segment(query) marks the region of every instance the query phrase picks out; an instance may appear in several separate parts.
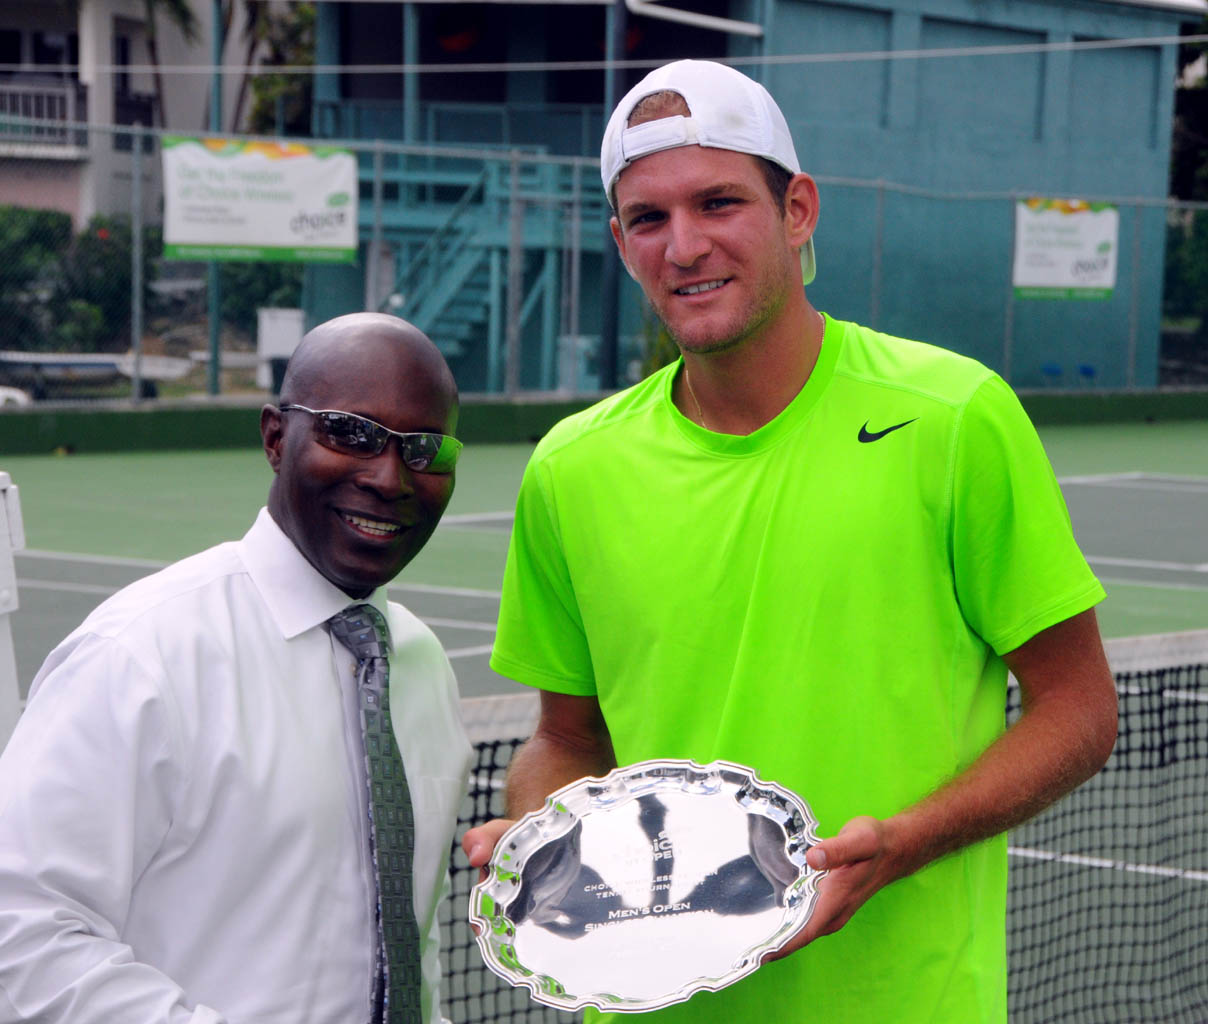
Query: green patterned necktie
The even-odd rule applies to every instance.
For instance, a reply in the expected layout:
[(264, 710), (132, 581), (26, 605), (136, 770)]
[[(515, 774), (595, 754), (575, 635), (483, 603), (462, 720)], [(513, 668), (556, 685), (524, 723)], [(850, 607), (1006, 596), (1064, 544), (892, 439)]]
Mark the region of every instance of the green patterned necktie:
[(357, 657), (356, 673), (369, 794), (370, 837), (378, 891), (377, 915), (378, 945), (374, 1002), (376, 1019), (388, 1024), (418, 1024), (421, 1020), (420, 983), (420, 944), (412, 897), (413, 813), (402, 761), (391, 725), (388, 684), (388, 625), (373, 605), (355, 605), (328, 620), (331, 634)]

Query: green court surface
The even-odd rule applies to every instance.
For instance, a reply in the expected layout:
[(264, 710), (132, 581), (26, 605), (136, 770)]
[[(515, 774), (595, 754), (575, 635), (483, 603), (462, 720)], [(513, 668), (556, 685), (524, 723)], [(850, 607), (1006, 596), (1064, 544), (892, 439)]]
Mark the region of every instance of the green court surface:
[[(168, 562), (244, 533), (264, 502), (272, 474), (260, 449), (181, 452), (0, 457), (0, 470), (8, 472), (19, 489), (28, 549)], [(441, 530), (407, 572), (408, 580), (436, 585), (498, 588), (506, 546), (508, 521), (489, 530)], [(461, 459), (454, 496), (446, 515), (452, 525), (459, 516), (510, 510), (531, 445), (484, 445), (467, 447)]]
[[(249, 450), (1, 457), (0, 466), (19, 487), (27, 550), (17, 558), (20, 606), (13, 619), (20, 685), (24, 691), (45, 654), (109, 593), (160, 565), (244, 533), (262, 504), (272, 475), (260, 450)], [(1098, 612), (1105, 637), (1207, 628), (1208, 616), (1208, 419), (1172, 423), (1044, 427), (1040, 433), (1061, 481), (1081, 545), (1109, 593)], [(490, 673), (487, 664), (516, 491), (532, 445), (470, 445), (459, 466), (456, 491), (441, 526), (420, 556), (398, 579), (391, 592), (428, 620), (452, 653), (465, 695), (506, 692), (513, 686)]]
[[(1185, 1012), (1203, 986), (1202, 930), (1208, 899), (1208, 867), (1203, 860), (1204, 670), (1203, 666), (1121, 677), (1121, 735), (1110, 767), (1053, 810), (1012, 834), (1010, 951), (1013, 1021), (1201, 1021)], [(19, 485), (27, 548), (16, 556), (20, 605), (12, 620), (20, 691), (23, 695), (47, 652), (107, 595), (165, 563), (244, 533), (264, 501), (271, 474), (260, 450), (169, 452), (98, 455), (0, 457), (0, 467)], [(1041, 436), (1057, 471), (1083, 551), (1109, 592), (1098, 612), (1105, 637), (1208, 629), (1208, 422), (1197, 422), (1041, 428)], [(488, 664), (515, 494), (532, 445), (472, 445), (465, 450), (450, 510), (428, 546), (389, 589), (435, 630), (454, 666), (463, 696), (501, 695), (527, 690), (490, 672)], [(546, 1023), (555, 1017), (483, 970), (466, 923), (467, 892), (477, 875), (456, 851), (453, 900), (445, 905), (450, 997), (454, 1003), (515, 1006), (506, 1019)], [(496, 799), (512, 739), (529, 733), (506, 719), (501, 707), (521, 701), (482, 701), (496, 743), (480, 743), (475, 785)]]
[[(263, 501), (271, 474), (261, 450), (240, 450), (48, 456), (0, 456), (0, 466), (20, 487), (29, 548), (169, 561), (242, 533)], [(1208, 479), (1208, 419), (1159, 424), (1120, 424), (1044, 427), (1039, 431), (1057, 474), (1062, 477), (1140, 472)], [(531, 445), (470, 445), (462, 455), (455, 494), (447, 513), (451, 517), (510, 511)], [(426, 583), (472, 585), (464, 578), (473, 575), (481, 586), (498, 585), (496, 565), (482, 566), (475, 547), (452, 543), (432, 549), (439, 557), (423, 557), (408, 572)], [(1158, 528), (1156, 524), (1137, 523), (1138, 530)]]

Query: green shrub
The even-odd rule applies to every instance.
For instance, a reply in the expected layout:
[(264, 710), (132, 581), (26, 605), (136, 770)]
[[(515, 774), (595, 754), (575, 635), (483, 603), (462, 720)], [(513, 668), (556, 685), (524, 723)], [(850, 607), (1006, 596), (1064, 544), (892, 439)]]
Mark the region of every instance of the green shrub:
[(260, 262), (222, 262), (219, 269), (222, 320), (253, 336), (257, 328), (257, 310), (261, 307), (298, 307), (301, 301), (303, 267), (302, 263)]
[(62, 256), (71, 243), (72, 229), (70, 217), (65, 213), (0, 205), (0, 347), (28, 351), (45, 350), (48, 346), (46, 304), (54, 289)]
[[(130, 348), (132, 271), (133, 263), (131, 221), (126, 217), (98, 215), (93, 217), (61, 256), (54, 290), (49, 301), (51, 320), (47, 334), (52, 348), (76, 352), (121, 352)], [(152, 258), (157, 246), (158, 228), (144, 229), (143, 262), (143, 301), (145, 309), (150, 295), (149, 287), (154, 275), (155, 265)]]
[(1170, 319), (1199, 320), (1199, 335), (1208, 339), (1208, 211), (1200, 210), (1193, 212), (1189, 211), (1168, 223), (1164, 289), (1163, 294), (1163, 315)]

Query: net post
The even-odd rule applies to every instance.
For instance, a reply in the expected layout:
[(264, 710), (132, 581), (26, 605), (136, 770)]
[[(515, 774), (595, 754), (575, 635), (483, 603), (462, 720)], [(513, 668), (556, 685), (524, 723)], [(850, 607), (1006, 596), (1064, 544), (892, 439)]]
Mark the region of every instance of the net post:
[(5, 746), (20, 714), (20, 694), (11, 627), (11, 616), (18, 606), (17, 587), (14, 552), (25, 547), (23, 524), (20, 510), (18, 489), (7, 472), (0, 472), (0, 750)]

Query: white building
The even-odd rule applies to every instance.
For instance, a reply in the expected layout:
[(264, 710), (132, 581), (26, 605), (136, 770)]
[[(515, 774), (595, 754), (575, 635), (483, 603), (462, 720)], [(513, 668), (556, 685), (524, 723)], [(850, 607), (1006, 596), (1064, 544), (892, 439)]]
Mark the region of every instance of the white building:
[[(209, 0), (192, 0), (198, 35), (189, 43), (161, 12), (155, 23), (163, 85), (163, 118), (158, 117), (143, 0), (0, 0), (0, 204), (59, 210), (70, 214), (78, 229), (95, 214), (130, 212), (132, 142), (129, 133), (115, 132), (110, 126), (159, 125), (181, 132), (205, 130), (209, 124), (211, 47), (214, 4)], [(237, 5), (224, 55), (242, 62), (244, 47), (238, 42), (244, 19), (243, 0), (231, 0)], [(144, 159), (147, 186), (144, 190), (145, 213), (154, 213), (158, 202), (156, 160)], [(228, 129), (238, 75), (227, 75), (224, 90), (224, 126)]]

